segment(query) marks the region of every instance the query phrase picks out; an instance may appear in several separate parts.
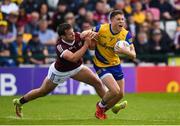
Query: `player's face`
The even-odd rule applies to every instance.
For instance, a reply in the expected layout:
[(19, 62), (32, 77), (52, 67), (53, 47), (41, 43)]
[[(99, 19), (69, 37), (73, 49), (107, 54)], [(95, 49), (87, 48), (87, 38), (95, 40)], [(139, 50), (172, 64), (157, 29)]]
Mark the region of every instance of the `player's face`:
[(111, 23), (113, 28), (117, 30), (119, 32), (120, 32), (125, 23), (125, 20), (124, 15), (119, 14), (117, 15), (111, 19)]
[(70, 29), (65, 31), (66, 34), (63, 36), (66, 38), (63, 38), (67, 41), (71, 42), (75, 40), (75, 34), (73, 30), (74, 29)]

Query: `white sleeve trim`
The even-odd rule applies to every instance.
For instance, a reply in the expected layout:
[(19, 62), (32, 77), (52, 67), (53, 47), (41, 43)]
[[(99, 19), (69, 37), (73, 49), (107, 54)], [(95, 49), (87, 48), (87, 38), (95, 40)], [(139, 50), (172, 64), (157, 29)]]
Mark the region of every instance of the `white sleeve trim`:
[(61, 53), (60, 58), (62, 58), (64, 53), (69, 50), (67, 49), (65, 50)]

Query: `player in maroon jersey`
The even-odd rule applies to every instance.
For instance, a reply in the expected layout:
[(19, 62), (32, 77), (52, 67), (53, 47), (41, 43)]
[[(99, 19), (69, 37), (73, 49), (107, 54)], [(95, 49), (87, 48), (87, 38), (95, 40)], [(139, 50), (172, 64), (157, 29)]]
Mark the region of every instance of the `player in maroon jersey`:
[[(81, 33), (75, 33), (72, 28), (70, 24), (64, 23), (59, 25), (58, 30), (59, 38), (56, 45), (56, 50), (57, 58), (55, 62), (50, 65), (48, 73), (42, 84), (40, 88), (34, 89), (29, 92), (22, 97), (18, 99), (14, 99), (13, 102), (15, 106), (16, 110), (16, 114), (18, 117), (22, 117), (22, 105), (32, 100), (46, 95), (52, 91), (54, 90), (57, 85), (62, 83), (68, 78), (72, 78), (79, 81), (92, 85), (95, 89), (97, 93), (102, 99), (105, 102), (109, 100), (110, 100), (109, 96), (105, 94), (105, 90), (100, 79), (87, 67), (82, 64), (82, 58), (91, 43), (91, 39), (95, 37), (98, 33), (91, 31), (85, 31)], [(101, 115), (99, 119), (104, 119), (106, 115)]]

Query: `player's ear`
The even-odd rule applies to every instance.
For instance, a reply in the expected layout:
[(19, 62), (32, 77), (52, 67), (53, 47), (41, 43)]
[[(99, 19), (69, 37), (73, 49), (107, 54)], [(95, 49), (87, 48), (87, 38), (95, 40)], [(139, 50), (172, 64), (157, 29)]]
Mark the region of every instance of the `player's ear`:
[(61, 35), (60, 38), (64, 39), (65, 37), (65, 35)]

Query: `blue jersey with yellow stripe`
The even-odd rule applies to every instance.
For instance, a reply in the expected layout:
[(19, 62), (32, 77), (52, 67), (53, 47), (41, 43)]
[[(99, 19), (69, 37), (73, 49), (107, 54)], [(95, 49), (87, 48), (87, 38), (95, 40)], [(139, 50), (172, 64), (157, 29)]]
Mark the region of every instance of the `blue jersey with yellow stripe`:
[(95, 31), (98, 32), (98, 40), (97, 45), (95, 49), (95, 55), (93, 59), (94, 64), (99, 67), (104, 67), (115, 66), (119, 64), (120, 64), (120, 59), (118, 55), (114, 53), (114, 47), (117, 41), (121, 40), (125, 40), (126, 41), (130, 44), (132, 43), (132, 37), (129, 31), (128, 31), (124, 28), (118, 33), (114, 34), (112, 31), (111, 26), (111, 24), (103, 24), (95, 27)]

